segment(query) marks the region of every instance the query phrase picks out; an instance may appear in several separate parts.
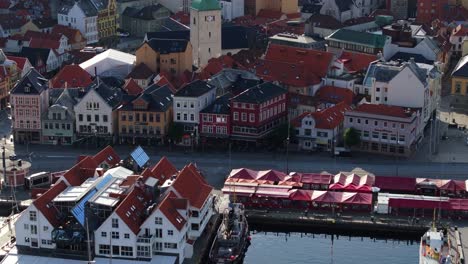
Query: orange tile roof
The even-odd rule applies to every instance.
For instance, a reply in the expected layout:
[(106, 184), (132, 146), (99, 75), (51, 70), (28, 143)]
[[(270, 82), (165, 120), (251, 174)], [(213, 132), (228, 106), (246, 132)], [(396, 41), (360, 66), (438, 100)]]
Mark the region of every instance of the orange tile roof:
[(105, 162), (106, 163), (111, 167), (118, 164), (121, 160), (119, 156), (111, 146), (108, 146), (105, 148), (95, 155), (94, 155), (92, 159), (99, 165)]
[(208, 63), (202, 70), (199, 76), (200, 79), (204, 79), (205, 80), (218, 73), (224, 69), (225, 68), (232, 68), (235, 66), (238, 68), (244, 68), (243, 66), (236, 63), (234, 59), (230, 56), (226, 55), (223, 55), (217, 58), (211, 58), (208, 62)]
[(331, 103), (335, 103), (344, 102), (350, 106), (353, 102), (355, 94), (350, 89), (332, 86), (323, 86), (316, 92), (315, 96), (320, 100), (325, 101)]
[(122, 89), (126, 91), (128, 95), (138, 95), (143, 92), (143, 88), (142, 88), (131, 78), (126, 80), (124, 85)]
[(138, 234), (141, 225), (146, 218), (144, 212), (151, 200), (150, 197), (145, 194), (144, 190), (137, 186), (135, 186), (132, 191), (128, 194), (116, 208), (115, 213), (121, 218), (134, 234)]
[(82, 36), (81, 41), (86, 42), (86, 40), (79, 30), (75, 29), (62, 25), (55, 25), (52, 30), (52, 34), (61, 34), (65, 35), (68, 39), (68, 43), (70, 44), (74, 44), (78, 42), (78, 40), (76, 40), (76, 35), (78, 34)]
[(186, 166), (179, 173), (177, 177), (172, 184), (172, 186), (180, 196), (189, 200), (191, 206), (200, 209), (208, 198), (213, 188), (205, 183), (206, 182), (203, 177), (199, 172), (194, 172), (193, 168)]
[(376, 115), (389, 116), (402, 118), (406, 118), (411, 117), (412, 113), (416, 110), (411, 108), (409, 112), (407, 107), (406, 108), (398, 106), (388, 105), (378, 104), (380, 105), (374, 104), (361, 104), (355, 109), (350, 112), (358, 112), (372, 114)]
[(176, 168), (166, 157), (162, 157), (160, 161), (152, 168), (147, 171), (145, 170), (143, 176), (145, 180), (150, 177), (157, 179), (160, 182), (157, 184), (161, 185), (168, 179), (174, 175), (178, 172)]
[(41, 212), (51, 225), (55, 227), (60, 224), (58, 217), (57, 219), (58, 211), (55, 206), (52, 206), (52, 200), (59, 194), (67, 188), (65, 181), (61, 181), (56, 184), (51, 188), (36, 199), (33, 203), (37, 209)]
[(377, 60), (377, 56), (375, 55), (360, 53), (351, 52), (347, 51), (343, 51), (339, 59), (338, 60), (343, 63), (347, 71), (352, 72), (357, 72), (366, 71), (370, 63)]
[(28, 60), (28, 59), (24, 57), (10, 56), (8, 54), (7, 58), (16, 62), (19, 69), (22, 70), (23, 70), (25, 65)]
[(302, 119), (307, 116), (313, 117), (315, 121), (315, 128), (322, 129), (333, 129), (339, 126), (343, 122), (344, 118), (344, 113), (349, 110), (351, 110), (350, 106), (343, 102), (342, 102), (321, 111), (313, 112), (307, 112), (302, 114), (293, 120), (291, 124), (296, 127), (300, 127), (302, 124)]
[(62, 68), (50, 81), (50, 88), (62, 88), (66, 87), (71, 88), (86, 87), (92, 83), (92, 76), (78, 65), (74, 64), (70, 64), (72, 65), (67, 65)]
[(284, 14), (280, 11), (266, 9), (262, 9), (258, 12), (257, 17), (261, 18), (274, 19), (280, 19)]
[(176, 209), (187, 209), (188, 202), (187, 204), (187, 199), (182, 198), (178, 198), (175, 193), (169, 192), (157, 207), (166, 217), (179, 231), (183, 228), (187, 221)]

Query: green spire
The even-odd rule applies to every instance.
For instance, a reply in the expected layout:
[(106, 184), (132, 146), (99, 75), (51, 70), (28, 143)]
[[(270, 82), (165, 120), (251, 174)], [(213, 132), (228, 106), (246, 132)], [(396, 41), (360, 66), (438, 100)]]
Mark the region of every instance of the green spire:
[(220, 10), (221, 9), (219, 4), (218, 0), (193, 0), (192, 3), (191, 7), (199, 11)]

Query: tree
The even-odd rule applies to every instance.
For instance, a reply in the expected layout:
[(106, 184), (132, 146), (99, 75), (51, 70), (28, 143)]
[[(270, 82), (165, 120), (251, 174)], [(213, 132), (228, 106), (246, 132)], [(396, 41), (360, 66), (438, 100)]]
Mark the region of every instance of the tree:
[(360, 136), (357, 131), (357, 130), (351, 127), (352, 128), (347, 128), (344, 133), (344, 141), (346, 146), (351, 147), (359, 144), (360, 142)]
[(184, 128), (182, 124), (176, 123), (172, 123), (168, 130), (168, 138), (172, 140), (174, 142), (179, 142), (182, 138), (184, 134)]
[(285, 123), (274, 129), (268, 137), (268, 141), (269, 141), (272, 147), (276, 148), (284, 146), (286, 142), (288, 135), (288, 126), (290, 130), (289, 137), (289, 141), (291, 142), (295, 136), (295, 132), (294, 127), (290, 126), (289, 127), (287, 123)]

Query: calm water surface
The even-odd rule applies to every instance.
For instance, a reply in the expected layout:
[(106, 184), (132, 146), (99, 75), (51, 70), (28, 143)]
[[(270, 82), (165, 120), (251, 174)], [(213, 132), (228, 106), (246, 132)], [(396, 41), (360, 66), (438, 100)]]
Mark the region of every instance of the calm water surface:
[(391, 240), (376, 240), (368, 238), (340, 236), (332, 241), (330, 235), (317, 234), (285, 233), (261, 232), (256, 233), (252, 232), (252, 243), (249, 248), (244, 263), (247, 264), (343, 264), (371, 264), (375, 263), (382, 264), (418, 264), (418, 242)]

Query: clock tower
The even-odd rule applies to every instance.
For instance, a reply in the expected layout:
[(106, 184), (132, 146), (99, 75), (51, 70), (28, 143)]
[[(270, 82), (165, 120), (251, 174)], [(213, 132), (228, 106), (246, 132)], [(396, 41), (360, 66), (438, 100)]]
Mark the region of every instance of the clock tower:
[(209, 59), (221, 56), (221, 9), (218, 0), (192, 0), (192, 3), (190, 13), (190, 39), (193, 49), (193, 64), (199, 68), (205, 66), (208, 62)]

